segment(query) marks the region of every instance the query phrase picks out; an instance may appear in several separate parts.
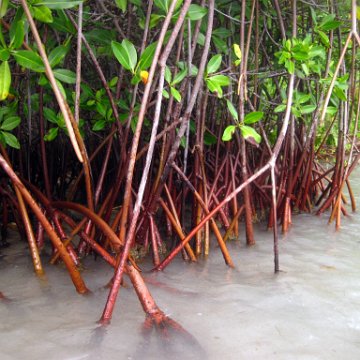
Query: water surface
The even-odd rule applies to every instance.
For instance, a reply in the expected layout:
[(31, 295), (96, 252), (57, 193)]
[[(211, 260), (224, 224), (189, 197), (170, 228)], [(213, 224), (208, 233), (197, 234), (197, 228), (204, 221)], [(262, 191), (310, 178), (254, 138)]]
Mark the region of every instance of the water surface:
[[(0, 262), (0, 289), (11, 301), (0, 301), (0, 359), (26, 359), (30, 360), (51, 359), (159, 359), (199, 359), (204, 360), (235, 359), (360, 359), (360, 216), (356, 213), (343, 220), (341, 232), (335, 232), (333, 225), (327, 225), (328, 215), (319, 217), (302, 213), (293, 218), (294, 223), (289, 233), (280, 238), (280, 274), (273, 274), (272, 235), (262, 223), (255, 228), (256, 245), (248, 249), (242, 239), (229, 243), (229, 250), (237, 267), (233, 270), (225, 265), (219, 250), (214, 243), (208, 260), (201, 260), (196, 264), (188, 264), (177, 258), (163, 273), (144, 273), (151, 291), (161, 309), (185, 328), (191, 336), (168, 330), (165, 337), (162, 331), (144, 331), (144, 314), (129, 281), (121, 291), (111, 325), (103, 328), (96, 323), (101, 315), (108, 292), (104, 287), (112, 276), (112, 269), (100, 260), (85, 259), (83, 275), (92, 295), (81, 296), (76, 293), (64, 267), (45, 264), (46, 278), (41, 280), (34, 275), (26, 244), (18, 241), (13, 233), (10, 247), (2, 251)], [(355, 192), (360, 195), (360, 184), (356, 177), (358, 170), (352, 181)], [(144, 270), (150, 267), (150, 263), (143, 263)]]

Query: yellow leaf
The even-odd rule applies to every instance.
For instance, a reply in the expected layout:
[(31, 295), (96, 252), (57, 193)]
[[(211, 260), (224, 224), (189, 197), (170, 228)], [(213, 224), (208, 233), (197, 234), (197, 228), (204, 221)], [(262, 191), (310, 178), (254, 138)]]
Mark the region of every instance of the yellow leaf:
[(0, 66), (0, 101), (4, 100), (8, 97), (9, 93), (9, 89), (11, 84), (11, 75), (10, 68), (8, 62), (9, 61), (4, 61)]
[(144, 70), (140, 72), (140, 76), (143, 83), (146, 84), (148, 80), (149, 73), (146, 71)]
[(237, 61), (237, 63), (241, 63), (240, 62), (242, 58), (242, 55), (240, 47), (238, 44), (233, 44), (233, 46), (234, 52), (239, 61)]

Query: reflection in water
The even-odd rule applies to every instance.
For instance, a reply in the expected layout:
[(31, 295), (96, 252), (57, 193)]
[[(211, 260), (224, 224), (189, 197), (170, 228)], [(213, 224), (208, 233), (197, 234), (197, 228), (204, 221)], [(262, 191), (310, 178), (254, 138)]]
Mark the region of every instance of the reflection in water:
[(155, 321), (149, 317), (146, 318), (142, 327), (141, 331), (143, 338), (137, 348), (133, 358), (134, 360), (151, 359), (195, 359), (207, 359), (206, 353), (197, 340), (179, 324), (170, 318), (165, 316), (161, 321)]
[[(195, 360), (200, 359), (205, 360), (208, 358), (206, 353), (197, 340), (178, 323), (169, 317), (165, 316), (156, 320), (147, 317), (138, 332), (137, 341), (131, 349), (127, 349), (126, 354), (121, 350), (118, 350), (118, 358), (129, 360), (159, 360), (171, 358), (173, 360)], [(83, 351), (89, 353), (84, 357), (88, 360), (94, 360), (114, 358), (115, 354), (109, 355), (109, 349), (107, 349), (107, 345), (112, 342), (111, 338), (111, 334), (114, 330), (111, 325), (100, 325), (92, 330), (90, 338)], [(124, 342), (128, 339), (120, 337), (117, 341), (120, 343)]]
[(86, 358), (90, 360), (101, 359), (102, 359), (103, 345), (107, 332), (107, 327), (102, 325), (99, 325), (101, 326), (97, 326), (94, 330), (92, 330), (91, 334), (87, 347), (91, 352), (91, 354)]

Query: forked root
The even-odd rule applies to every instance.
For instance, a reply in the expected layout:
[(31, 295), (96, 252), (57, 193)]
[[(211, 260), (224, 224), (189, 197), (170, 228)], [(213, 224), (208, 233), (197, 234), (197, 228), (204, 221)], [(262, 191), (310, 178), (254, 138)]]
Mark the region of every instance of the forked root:
[(127, 264), (126, 271), (132, 283), (145, 313), (146, 317), (143, 328), (145, 332), (151, 331), (154, 328), (161, 331), (162, 335), (168, 339), (170, 330), (175, 330), (176, 332), (180, 332), (192, 339), (192, 336), (179, 324), (174, 320), (164, 314), (160, 309), (155, 302), (146, 285), (143, 278), (140, 273), (135, 267), (130, 264)]
[[(160, 311), (150, 314), (148, 314), (142, 326), (142, 333), (145, 342), (143, 348), (145, 348), (146, 354), (155, 353), (157, 357), (166, 356), (166, 359), (170, 353), (173, 360), (178, 359), (193, 358), (206, 359), (207, 357), (206, 353), (197, 340), (178, 323)], [(143, 358), (145, 354), (143, 354), (138, 358)]]
[(162, 338), (170, 340), (172, 336), (180, 334), (188, 338), (193, 341), (195, 341), (192, 335), (185, 330), (180, 324), (171, 318), (166, 315), (160, 310), (158, 312), (146, 315), (146, 318), (143, 324), (143, 334), (148, 335), (154, 330), (160, 333)]

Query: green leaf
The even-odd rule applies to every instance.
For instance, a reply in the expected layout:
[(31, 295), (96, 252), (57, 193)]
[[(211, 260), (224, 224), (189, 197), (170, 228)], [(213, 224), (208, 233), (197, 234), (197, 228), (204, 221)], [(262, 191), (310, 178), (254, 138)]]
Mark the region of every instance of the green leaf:
[(337, 107), (333, 106), (328, 106), (326, 110), (326, 113), (330, 115), (335, 115), (337, 113), (338, 109)]
[[(156, 26), (158, 25), (158, 24), (164, 17), (163, 15), (155, 14), (151, 14), (149, 28), (151, 29)], [(145, 26), (145, 24), (141, 22), (140, 22), (140, 26), (143, 30)]]
[(285, 104), (281, 104), (277, 106), (274, 110), (275, 113), (279, 113), (285, 111), (286, 107), (286, 106)]
[(232, 32), (228, 29), (223, 27), (220, 27), (213, 30), (212, 35), (214, 35), (221, 38), (226, 39), (231, 36), (232, 36)]
[(76, 75), (73, 71), (66, 69), (55, 69), (53, 71), (55, 78), (62, 82), (69, 84), (75, 84), (76, 82)]
[(220, 54), (216, 54), (218, 55), (214, 55), (209, 61), (207, 65), (207, 74), (210, 74), (216, 72), (219, 68), (221, 64), (222, 59), (222, 55)]
[(59, 89), (63, 96), (65, 100), (67, 99), (66, 92), (62, 84), (59, 80), (56, 79), (57, 87), (58, 85)]
[(296, 96), (295, 97), (297, 103), (302, 104), (310, 100), (311, 96), (311, 94), (306, 94), (298, 92), (295, 92)]
[(179, 102), (181, 101), (181, 95), (175, 88), (171, 86), (170, 89), (170, 91), (172, 95), (178, 103)]
[(182, 136), (180, 140), (180, 146), (185, 149), (186, 145), (186, 137), (184, 136)]
[(347, 98), (345, 93), (342, 89), (337, 86), (335, 86), (333, 90), (333, 92), (339, 99), (343, 101), (347, 101)]
[(111, 88), (116, 86), (118, 82), (118, 80), (119, 78), (116, 76), (112, 78), (108, 83), (109, 87)]
[(183, 0), (177, 0), (177, 2), (175, 6), (175, 11), (179, 9), (183, 2)]
[(17, 127), (20, 123), (21, 122), (21, 118), (18, 116), (10, 116), (3, 121), (0, 127), (1, 130), (10, 131)]
[(336, 20), (332, 20), (334, 21), (331, 21), (320, 27), (324, 31), (328, 31), (337, 29), (342, 23), (343, 22)]
[(11, 26), (15, 28), (9, 33), (13, 36), (10, 36), (10, 48), (15, 49), (21, 47), (23, 43), (25, 34), (24, 25), (24, 21), (22, 20), (20, 20), (18, 21)]
[[(203, 33), (199, 32), (197, 42), (197, 44), (203, 47), (205, 43), (205, 35)], [(215, 44), (215, 41), (214, 42)]]
[(34, 6), (31, 8), (33, 15), (33, 17), (38, 20), (45, 23), (52, 23), (53, 21), (53, 19), (51, 11), (48, 6)]
[(36, 6), (46, 6), (51, 9), (68, 9), (76, 6), (82, 3), (84, 1), (64, 0), (41, 0), (36, 2)]
[(299, 117), (301, 116), (301, 112), (300, 111), (297, 107), (293, 106), (292, 105), (291, 110), (292, 112), (295, 117)]
[[(190, 76), (196, 76), (198, 72), (198, 68), (195, 65), (191, 64), (191, 67)], [(186, 63), (182, 61), (179, 61), (177, 64), (180, 69), (183, 70), (187, 68)]]
[(115, 0), (115, 2), (118, 8), (123, 12), (125, 12), (127, 8), (127, 0)]
[(4, 0), (0, 1), (0, 18), (3, 18), (7, 11), (9, 0)]
[(291, 43), (291, 40), (289, 39), (287, 39), (284, 44), (285, 49), (289, 51), (290, 53), (292, 45)]
[(1, 49), (0, 52), (0, 61), (7, 61), (9, 59), (10, 55), (10, 51), (7, 49)]
[(243, 124), (240, 128), (242, 136), (246, 139), (251, 141), (251, 137), (252, 138), (256, 141), (255, 142), (259, 144), (261, 141), (261, 137), (256, 131), (256, 130), (251, 127), (244, 125)]
[(52, 141), (57, 137), (59, 128), (58, 127), (54, 127), (54, 128), (49, 129), (48, 133), (44, 135), (44, 141)]
[[(156, 6), (162, 10), (167, 14), (169, 10), (169, 8), (171, 4), (172, 0), (155, 0), (154, 2)], [(184, 0), (178, 0), (175, 6), (175, 10), (177, 10), (181, 5), (183, 1)]]
[(315, 108), (316, 110), (316, 105), (304, 105), (303, 107), (302, 105), (300, 109), (301, 113), (302, 114), (308, 114), (314, 112)]
[(206, 83), (208, 88), (211, 92), (216, 92), (218, 97), (221, 98), (223, 94), (223, 92), (222, 87), (230, 84), (230, 81), (228, 77), (224, 75), (216, 75), (206, 79)]
[(320, 64), (316, 63), (312, 63), (311, 65), (310, 63), (311, 69), (311, 71), (318, 74), (320, 77), (321, 73), (321, 68)]
[(306, 77), (302, 70), (296, 68), (295, 71), (295, 75), (300, 79), (305, 79)]
[(11, 75), (10, 68), (8, 62), (9, 61), (4, 61), (0, 66), (0, 101), (5, 100), (8, 96), (11, 83)]
[(7, 43), (5, 41), (4, 36), (0, 25), (0, 31), (1, 29), (0, 34), (0, 44), (3, 48), (7, 48)]
[(238, 113), (235, 107), (232, 103), (231, 101), (227, 100), (226, 99), (228, 109), (232, 116), (236, 121), (239, 121)]
[(109, 121), (113, 121), (114, 119), (112, 115), (113, 115), (113, 110), (110, 106), (107, 110), (106, 115), (106, 119)]
[(131, 3), (139, 7), (142, 5), (142, 0), (130, 0), (130, 4)]
[(296, 51), (295, 53), (295, 50), (292, 54), (292, 56), (295, 60), (302, 61), (307, 60), (309, 58), (309, 54), (307, 52), (301, 51)]
[(337, 28), (341, 25), (341, 21), (335, 20), (335, 14), (331, 14), (327, 16), (323, 19), (323, 20), (318, 27), (320, 29), (323, 31), (328, 31), (333, 30)]
[(154, 3), (159, 9), (163, 10), (163, 12), (168, 13), (170, 2), (169, 0), (155, 0)]
[(318, 56), (322, 58), (323, 59), (325, 59), (325, 51), (323, 47), (321, 46), (312, 46), (308, 54), (310, 58), (313, 58)]
[(47, 85), (48, 83), (49, 85), (49, 82), (46, 76), (44, 75), (46, 74), (41, 74), (38, 81), (38, 85), (43, 86)]
[(205, 145), (212, 145), (217, 143), (217, 137), (209, 132), (210, 131), (205, 131), (203, 140)]
[(207, 13), (207, 9), (198, 5), (194, 4), (191, 4), (188, 11), (187, 15), (190, 20), (199, 20), (204, 17)]
[(322, 43), (327, 47), (331, 46), (330, 45), (330, 41), (327, 35), (322, 31), (317, 31), (318, 34)]
[(138, 121), (138, 116), (136, 116), (132, 118), (131, 123), (130, 125), (133, 132), (134, 134), (135, 132)]
[[(237, 60), (241, 60), (240, 61), (242, 60), (242, 55), (240, 46), (237, 44), (233, 44), (233, 46), (234, 52), (237, 58)], [(238, 64), (241, 62), (237, 61)]]
[(137, 55), (136, 50), (134, 46), (131, 42), (126, 39), (124, 39), (121, 44), (112, 40), (111, 45), (114, 54), (117, 59), (124, 68), (134, 73), (135, 67), (137, 63)]
[[(16, 110), (14, 107), (15, 106), (10, 105), (4, 106), (4, 105), (0, 107), (0, 121), (1, 121), (7, 116), (11, 116), (15, 114)], [(17, 104), (16, 105), (17, 107)]]
[(156, 42), (155, 42), (147, 46), (143, 52), (140, 57), (138, 66), (140, 70), (146, 70), (151, 66), (155, 52), (157, 44)]
[(215, 75), (213, 76), (208, 78), (207, 80), (211, 80), (212, 82), (216, 83), (220, 86), (228, 86), (230, 83), (230, 78), (224, 75)]
[(96, 109), (99, 114), (103, 117), (104, 117), (105, 119), (107, 110), (105, 106), (102, 102), (101, 102), (97, 102), (96, 105)]
[(170, 97), (170, 96), (167, 90), (163, 89), (162, 94), (164, 98), (169, 99)]
[(21, 66), (36, 72), (42, 72), (46, 71), (41, 58), (36, 52), (29, 50), (16, 50), (18, 51), (13, 51), (12, 53), (17, 63)]
[(20, 144), (17, 138), (11, 133), (4, 131), (2, 131), (0, 132), (4, 139), (6, 144), (13, 148), (20, 149)]
[(195, 77), (193, 76), (197, 76), (198, 72), (198, 67), (196, 65), (192, 64), (191, 63), (191, 67), (190, 76)]
[(63, 10), (56, 10), (57, 16), (53, 17), (53, 21), (54, 22), (50, 23), (50, 27), (58, 31), (65, 33), (71, 34), (75, 34), (77, 32), (76, 31), (74, 26), (68, 18), (66, 14)]
[(224, 130), (222, 137), (222, 141), (229, 141), (231, 140), (233, 135), (235, 131), (237, 126), (233, 125), (228, 125)]
[(206, 78), (206, 84), (209, 90), (214, 93), (217, 93), (217, 95), (220, 99), (223, 95), (223, 92), (221, 87), (216, 81), (212, 81), (212, 78), (208, 78), (207, 80)]
[(62, 114), (60, 114), (59, 113), (58, 118), (57, 124), (60, 129), (64, 130), (66, 134), (68, 134), (67, 127), (66, 129), (66, 124), (64, 118)]
[(104, 129), (106, 124), (106, 120), (104, 119), (99, 119), (101, 120), (96, 121), (92, 128), (93, 131), (99, 131)]
[(103, 88), (99, 88), (101, 89), (97, 90), (95, 96), (96, 100), (101, 102), (103, 97), (105, 93), (105, 89)]
[(313, 21), (316, 26), (317, 24), (317, 18), (316, 13), (313, 7), (310, 7), (312, 21)]
[(177, 0), (175, 7), (175, 11), (181, 6), (184, 1), (185, 0)]
[(301, 64), (302, 69), (306, 76), (309, 76), (310, 72), (308, 66), (304, 63)]
[(48, 58), (49, 62), (52, 68), (59, 64), (64, 58), (67, 54), (70, 48), (69, 45), (61, 45), (56, 47), (49, 53)]
[(54, 110), (46, 107), (44, 107), (43, 112), (44, 110), (44, 115), (45, 119), (52, 123), (57, 124), (58, 122), (58, 118)]
[(134, 46), (129, 40), (125, 39), (122, 42), (123, 47), (128, 55), (129, 56), (130, 64), (133, 73), (137, 63), (137, 54), (136, 50)]
[(171, 83), (172, 75), (169, 67), (167, 65), (165, 68), (165, 72), (164, 77), (166, 82), (169, 84)]
[(94, 93), (90, 86), (84, 83), (81, 83), (81, 101), (84, 102), (90, 98), (92, 98), (94, 97)]
[(252, 112), (247, 114), (244, 118), (244, 123), (246, 124), (250, 124), (255, 123), (259, 121), (263, 118), (264, 113), (259, 111), (255, 112)]
[(212, 40), (215, 46), (216, 46), (217, 52), (220, 52), (227, 53), (228, 49), (228, 45), (227, 45), (226, 41), (216, 36), (212, 36)]
[(289, 60), (285, 61), (285, 66), (286, 68), (290, 74), (294, 74), (295, 70), (295, 65), (293, 61)]
[(115, 38), (115, 32), (111, 30), (96, 28), (94, 28), (89, 31), (84, 33), (84, 35), (86, 39), (90, 44), (108, 46), (106, 45), (110, 45), (111, 41), (111, 39)]
[(135, 74), (131, 80), (131, 84), (134, 85), (138, 84), (139, 82), (140, 84), (141, 78), (139, 74), (138, 72), (137, 74)]
[(171, 81), (171, 85), (175, 85), (181, 82), (186, 76), (188, 72), (188, 69), (186, 68), (176, 74), (172, 82)]

